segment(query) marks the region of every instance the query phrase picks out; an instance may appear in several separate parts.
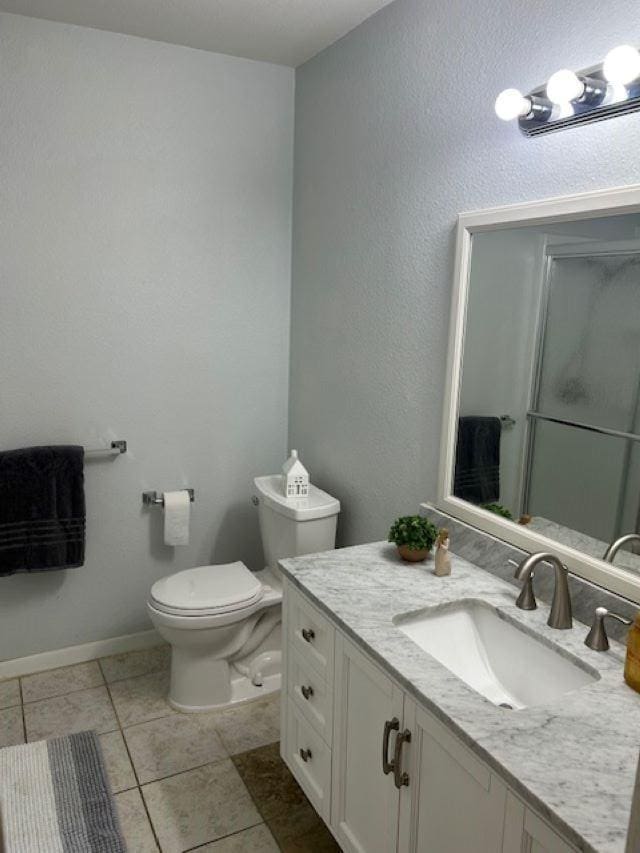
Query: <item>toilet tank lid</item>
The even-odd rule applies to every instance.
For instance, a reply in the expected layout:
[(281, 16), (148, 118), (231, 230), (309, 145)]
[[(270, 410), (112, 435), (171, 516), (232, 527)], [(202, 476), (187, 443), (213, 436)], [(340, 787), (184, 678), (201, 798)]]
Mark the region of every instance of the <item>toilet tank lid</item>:
[(151, 588), (151, 599), (162, 606), (182, 611), (213, 611), (221, 609), (229, 610), (232, 605), (247, 606), (260, 598), (264, 589), (259, 579), (240, 561), (232, 563), (200, 566), (180, 571), (156, 581)]
[(281, 474), (255, 477), (254, 484), (256, 489), (264, 503), (276, 512), (297, 521), (307, 521), (325, 518), (336, 515), (340, 512), (340, 501), (310, 483), (308, 497), (304, 498), (288, 499), (283, 495)]

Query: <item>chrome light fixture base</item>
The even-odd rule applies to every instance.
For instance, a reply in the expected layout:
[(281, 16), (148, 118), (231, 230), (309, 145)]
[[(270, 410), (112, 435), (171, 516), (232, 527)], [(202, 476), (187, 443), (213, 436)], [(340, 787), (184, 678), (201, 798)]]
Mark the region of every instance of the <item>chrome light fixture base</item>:
[(495, 102), (495, 111), (499, 119), (506, 121), (517, 119), (519, 128), (524, 135), (531, 137), (635, 112), (640, 110), (640, 49), (626, 43), (610, 50), (603, 62), (577, 72), (567, 68), (562, 68), (552, 74), (546, 83), (535, 88), (525, 95), (517, 88), (507, 88), (498, 95)]
[[(618, 100), (609, 100), (609, 96), (601, 97), (587, 97), (571, 102), (572, 114), (563, 116), (560, 110), (555, 110), (545, 119), (534, 113), (518, 119), (520, 130), (529, 138), (552, 132), (604, 120), (610, 118), (635, 112), (640, 110), (640, 78), (623, 87), (626, 95)], [(594, 89), (593, 83), (599, 84), (607, 92), (614, 92), (613, 84), (608, 84), (603, 75), (602, 64), (576, 73), (579, 78), (587, 82), (587, 91)], [(546, 99), (546, 83), (531, 91), (527, 97), (534, 99)], [(555, 112), (560, 114), (554, 119)]]

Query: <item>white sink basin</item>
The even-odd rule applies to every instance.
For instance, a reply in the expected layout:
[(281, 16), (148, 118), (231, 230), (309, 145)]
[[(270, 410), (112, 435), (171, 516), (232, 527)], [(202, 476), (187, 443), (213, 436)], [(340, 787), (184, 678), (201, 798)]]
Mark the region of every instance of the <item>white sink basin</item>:
[(553, 702), (566, 693), (591, 683), (599, 679), (597, 672), (556, 651), (506, 619), (502, 618), (492, 606), (477, 600), (466, 600), (445, 608), (395, 617), (394, 622), (398, 628), (464, 682), (496, 705), (516, 709)]

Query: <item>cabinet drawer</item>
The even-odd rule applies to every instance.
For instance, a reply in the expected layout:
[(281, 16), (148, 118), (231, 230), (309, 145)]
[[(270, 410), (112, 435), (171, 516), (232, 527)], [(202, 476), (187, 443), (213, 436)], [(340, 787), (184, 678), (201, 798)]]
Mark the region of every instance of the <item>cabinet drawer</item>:
[(288, 606), (288, 640), (290, 647), (297, 651), (303, 660), (311, 664), (325, 681), (330, 684), (333, 677), (333, 665), (335, 630), (329, 621), (323, 616), (296, 591), (289, 584), (287, 588)]
[(328, 823), (330, 818), (331, 751), (322, 738), (300, 713), (290, 697), (287, 704), (286, 761), (290, 769), (319, 815)]
[(288, 675), (287, 680), (289, 695), (298, 709), (322, 737), (330, 747), (332, 742), (333, 698), (332, 691), (318, 674), (316, 669), (311, 666), (296, 652), (292, 651), (288, 663)]

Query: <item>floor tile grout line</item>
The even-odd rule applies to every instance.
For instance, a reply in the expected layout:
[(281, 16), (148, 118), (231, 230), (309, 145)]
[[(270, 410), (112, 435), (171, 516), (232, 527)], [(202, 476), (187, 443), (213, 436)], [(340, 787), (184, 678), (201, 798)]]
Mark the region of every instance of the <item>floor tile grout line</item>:
[[(51, 669), (47, 669), (36, 672), (24, 673), (25, 674), (15, 676), (19, 681), (21, 686), (24, 679), (35, 677), (42, 675), (52, 675), (63, 670), (67, 670), (93, 663), (98, 664), (98, 670), (104, 682), (105, 680), (98, 659), (93, 659), (86, 661), (82, 661), (75, 664), (71, 664)], [(55, 698), (53, 697), (41, 697), (44, 698)], [(78, 692), (77, 691), (66, 691), (69, 692)], [(80, 689), (89, 689), (87, 688), (77, 688)], [(29, 700), (32, 701), (40, 701), (38, 700)]]
[[(167, 718), (177, 716), (176, 712), (172, 711), (168, 711), (167, 713), (158, 716), (150, 717), (150, 718), (130, 723), (121, 724), (121, 727), (123, 730), (147, 723), (153, 722), (158, 720)], [(113, 703), (115, 708), (115, 701), (114, 703)]]
[[(105, 681), (107, 692), (112, 705), (118, 726), (117, 730), (120, 734), (130, 763), (136, 784), (135, 788), (128, 789), (131, 790), (137, 790), (145, 812), (149, 825), (152, 834), (158, 850), (162, 853), (162, 849), (150, 814), (144, 796), (135, 764), (132, 756), (130, 752), (129, 747), (120, 718), (119, 714), (112, 696), (109, 683)], [(102, 673), (102, 667), (98, 661), (98, 664)]]
[(27, 700), (22, 704), (29, 705), (33, 705), (42, 702), (58, 699), (65, 698), (66, 696), (76, 694), (85, 691), (94, 690), (107, 685), (103, 682), (89, 687), (78, 688), (71, 690), (67, 690), (62, 693), (55, 694), (50, 696), (43, 697), (33, 700)]
[(106, 684), (115, 684), (123, 681), (146, 677), (147, 676), (164, 672), (168, 672), (170, 669), (169, 665), (164, 667), (147, 671), (146, 672), (133, 675), (129, 675), (108, 680), (102, 669)]
[(23, 733), (24, 743), (27, 744), (27, 733), (26, 720), (24, 708), (24, 700), (21, 679), (18, 679), (18, 684), (20, 696), (20, 703), (22, 722)]
[[(131, 654), (142, 651), (151, 651), (154, 649), (163, 647), (168, 644), (161, 644), (147, 649), (140, 649), (119, 653), (112, 655), (107, 655), (97, 658), (93, 658), (59, 666), (36, 671), (19, 673), (0, 678), (0, 684), (7, 681), (26, 678), (33, 676), (45, 674), (51, 674), (66, 669), (70, 669), (90, 663), (96, 662), (101, 670), (106, 682), (106, 677), (100, 661), (106, 660), (112, 657), (118, 657)], [(144, 675), (161, 670), (150, 670), (142, 674)], [(113, 680), (124, 680), (130, 677), (139, 677), (135, 675)], [(169, 669), (167, 665), (164, 669)]]
[(162, 847), (153, 821), (141, 786), (139, 786), (137, 790), (139, 791), (140, 797), (154, 838), (158, 849), (162, 853)]
[(147, 719), (127, 724), (123, 722), (121, 717), (117, 709), (117, 706), (112, 694), (111, 685), (118, 682), (109, 682), (105, 685), (112, 705), (114, 709), (119, 727), (123, 732), (124, 736), (124, 730), (137, 725), (141, 725), (147, 722), (151, 722), (158, 719), (164, 719), (165, 717), (176, 716), (176, 712), (168, 707), (167, 713)]
[(263, 825), (268, 829), (265, 820), (258, 821), (260, 822), (255, 823), (236, 831), (216, 838), (186, 849), (183, 853), (193, 853), (213, 843), (238, 836), (247, 831)]
[(112, 684), (132, 679), (141, 678), (146, 676), (163, 672), (169, 671), (170, 667), (166, 666), (133, 675), (129, 675), (109, 680), (104, 672), (101, 663), (101, 659), (97, 658), (82, 662), (52, 669), (12, 676), (9, 678), (0, 680), (0, 684), (5, 681), (18, 680), (22, 695), (22, 680), (34, 676), (46, 674), (52, 674), (61, 670), (83, 665), (90, 663), (97, 663), (102, 680), (99, 684), (65, 691), (64, 693), (40, 697), (38, 699), (22, 700), (27, 704), (51, 698), (56, 698), (70, 693), (105, 685)]
[(103, 667), (102, 666), (101, 659), (100, 658), (96, 659), (95, 659), (105, 684), (108, 684)]
[[(214, 766), (222, 763), (225, 761), (232, 761), (231, 755), (214, 761), (207, 762), (182, 770), (174, 772), (162, 777), (144, 782), (140, 782), (139, 785), (141, 788), (145, 787), (174, 778), (181, 775), (205, 768), (205, 767)], [(247, 788), (241, 775), (234, 764), (234, 768)]]
[(113, 709), (116, 722), (117, 726), (117, 729), (121, 731), (123, 735), (123, 740), (126, 740), (124, 736), (122, 723), (116, 704), (113, 699), (109, 684), (105, 684), (106, 689), (112, 709)]
[[(127, 755), (130, 762), (136, 783), (136, 787), (141, 787), (141, 783), (139, 777), (133, 758), (131, 754), (127, 740), (123, 728), (119, 725), (119, 727), (117, 730), (120, 734), (122, 738)], [(116, 712), (116, 718), (117, 716), (117, 710)]]

